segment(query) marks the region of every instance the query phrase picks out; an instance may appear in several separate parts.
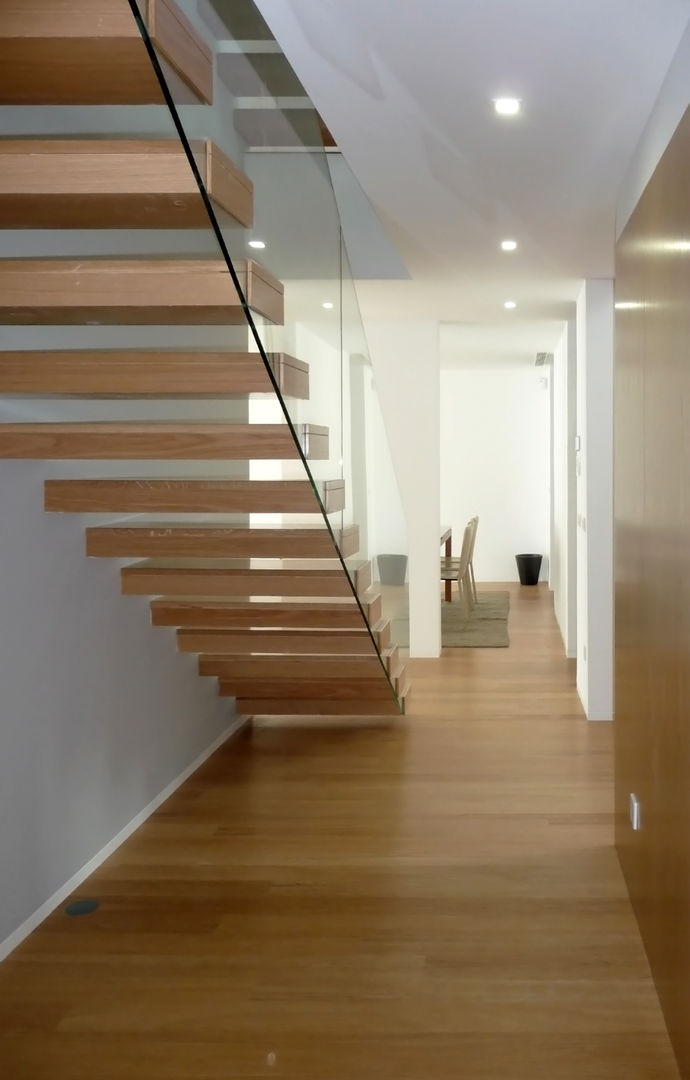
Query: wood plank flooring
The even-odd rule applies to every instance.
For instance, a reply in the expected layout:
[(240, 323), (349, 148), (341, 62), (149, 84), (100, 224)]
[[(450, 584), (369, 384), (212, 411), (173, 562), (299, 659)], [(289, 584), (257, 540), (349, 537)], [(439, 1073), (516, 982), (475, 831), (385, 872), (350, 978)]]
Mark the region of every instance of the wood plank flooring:
[(413, 694), (407, 718), (378, 723), (256, 724), (222, 749), (77, 892), (101, 903), (97, 913), (72, 920), (58, 910), (0, 968), (0, 1074), (14, 1080), (251, 1080), (270, 1076), (302, 1080), (675, 1080), (678, 1074), (612, 843), (612, 731), (610, 725), (587, 725), (578, 706), (571, 664), (564, 659), (547, 589), (512, 587), (509, 650), (448, 650), (439, 661), (412, 661)]

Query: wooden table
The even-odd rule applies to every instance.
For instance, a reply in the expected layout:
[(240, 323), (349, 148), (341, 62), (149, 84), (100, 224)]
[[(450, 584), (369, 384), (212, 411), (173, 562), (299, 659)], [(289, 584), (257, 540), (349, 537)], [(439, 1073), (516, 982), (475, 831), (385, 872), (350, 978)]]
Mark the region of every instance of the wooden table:
[[(452, 557), (452, 527), (441, 526), (441, 531), (440, 544), (445, 545), (444, 556), (448, 558)], [(445, 600), (449, 603), (452, 599), (452, 580), (445, 580)]]

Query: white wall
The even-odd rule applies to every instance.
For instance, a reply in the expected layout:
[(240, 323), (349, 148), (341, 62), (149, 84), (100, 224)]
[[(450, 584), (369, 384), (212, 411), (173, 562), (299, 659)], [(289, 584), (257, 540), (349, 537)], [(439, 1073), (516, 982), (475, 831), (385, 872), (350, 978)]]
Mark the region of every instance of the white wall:
[(43, 514), (43, 462), (0, 462), (3, 509), (0, 518), (0, 547), (4, 563), (0, 579), (0, 684), (2, 688), (2, 723), (0, 727), (0, 865), (3, 871), (0, 898), (0, 957), (6, 940), (231, 725), (234, 715), (232, 704), (219, 699), (213, 681), (197, 677), (195, 656), (177, 654), (173, 630), (150, 627), (149, 598), (121, 597), (118, 560), (88, 559), (84, 556), (84, 517)]
[(441, 518), (453, 527), (454, 553), (458, 553), (464, 525), (473, 514), (480, 516), (474, 563), (477, 581), (517, 581), (516, 553), (543, 553), (541, 580), (548, 578), (549, 532), (549, 392), (542, 382), (548, 378), (548, 369), (521, 365), (479, 364), (441, 370)]
[(613, 282), (607, 278), (585, 281), (577, 302), (577, 431), (581, 442), (577, 457), (577, 616), (578, 638), (577, 661), (577, 689), (589, 720), (611, 720), (613, 713), (613, 321)]
[(407, 531), (409, 564), (410, 655), (416, 657), (434, 657), (440, 654), (439, 524), (441, 519), (439, 484), (439, 327), (435, 322), (404, 322), (388, 323), (367, 321), (366, 328), (376, 387), (398, 484)]
[(575, 464), (576, 406), (576, 365), (575, 320), (570, 319), (554, 352), (552, 376), (552, 426), (553, 444), (552, 507), (553, 515), (551, 533), (550, 583), (554, 593), (554, 608), (568, 657), (575, 657), (577, 648), (577, 502)]

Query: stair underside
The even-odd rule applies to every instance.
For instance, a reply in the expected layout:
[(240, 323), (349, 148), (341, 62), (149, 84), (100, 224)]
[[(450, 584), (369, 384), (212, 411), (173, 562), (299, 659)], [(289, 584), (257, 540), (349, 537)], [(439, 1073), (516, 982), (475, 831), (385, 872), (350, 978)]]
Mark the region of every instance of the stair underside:
[(315, 487), (325, 511), (329, 514), (343, 509), (345, 493), (343, 480), (315, 482), (314, 488), (308, 480), (282, 481), (179, 479), (164, 480), (150, 479), (87, 479), (81, 480), (46, 480), (44, 487), (44, 507), (46, 511), (65, 512), (134, 513), (319, 513)]
[[(210, 228), (209, 218), (183, 146), (172, 140), (89, 139), (85, 140), (42, 139), (0, 139), (0, 228), (108, 228)], [(253, 184), (210, 139), (191, 144), (204, 187), (217, 208), (239, 225), (250, 228), (253, 222)]]
[[(4, 0), (0, 7), (0, 105), (88, 105), (163, 104), (164, 98), (139, 31), (128, 4), (122, 0), (100, 0), (96, 3), (75, 3), (70, 0)], [(169, 0), (140, 0), (139, 6), (167, 73), (174, 73), (174, 81), (199, 101), (211, 103), (213, 87), (213, 61), (211, 52), (179, 9)]]
[[(304, 651), (289, 656), (261, 655), (260, 651), (233, 654), (222, 650), (222, 643), (235, 640), (233, 635), (225, 635), (220, 631), (178, 631), (178, 641), (185, 644), (180, 648), (188, 652), (187, 644), (193, 641), (209, 643), (210, 649), (199, 655), (199, 672), (203, 675), (217, 675), (229, 683), (245, 678), (260, 679), (286, 678), (295, 681), (314, 679), (322, 680), (335, 678), (364, 679), (379, 678), (383, 668), (396, 679), (402, 670), (395, 648), (386, 650), (380, 659), (373, 649), (356, 655), (345, 647), (341, 655), (334, 656), (327, 651)], [(309, 640), (310, 634), (294, 633), (294, 640)]]
[(313, 699), (304, 697), (289, 699), (282, 697), (272, 699), (250, 698), (236, 698), (236, 705), (238, 712), (243, 715), (254, 716), (279, 716), (292, 717), (296, 715), (320, 717), (325, 716), (360, 717), (398, 716), (403, 712), (408, 689), (400, 696), (400, 707), (390, 692), (387, 700), (371, 700), (364, 696), (360, 701), (354, 700)]
[[(0, 324), (23, 325), (81, 325), (85, 324), (126, 325), (245, 325), (246, 313), (225, 262), (220, 259), (108, 259), (53, 259), (0, 259)], [(235, 265), (241, 290), (250, 309), (274, 323), (283, 323), (283, 285), (253, 260), (243, 260)]]
[[(186, 526), (177, 524), (168, 526), (142, 525), (135, 527), (94, 527), (86, 529), (86, 555), (99, 557), (220, 558), (296, 558), (317, 559), (338, 557), (332, 538), (326, 527), (279, 528), (263, 527), (250, 528), (209, 526)], [(338, 549), (344, 557), (353, 556), (359, 549), (359, 530), (355, 525), (335, 532)]]
[[(160, 397), (175, 395), (194, 396), (229, 396), (256, 393), (274, 393), (274, 387), (261, 355), (257, 353), (164, 350), (46, 351), (0, 352), (0, 394), (43, 394), (129, 396), (153, 395)], [(267, 358), (279, 391), (285, 396), (307, 399), (309, 395), (308, 365), (284, 353), (268, 353)]]
[[(0, 458), (39, 459), (140, 460), (164, 460), (292, 459), (300, 457), (291, 432), (287, 425), (196, 423), (175, 423), (97, 422), (93, 423), (46, 423), (0, 424)], [(322, 428), (315, 429), (312, 425), (302, 425), (296, 430), (306, 458), (323, 459), (328, 457), (328, 432)]]
[[(371, 635), (360, 618), (359, 625), (351, 628), (337, 627), (319, 630), (269, 627), (262, 628), (232, 627), (178, 628), (178, 646), (181, 651), (205, 654), (217, 654), (216, 659), (226, 659), (230, 656), (255, 654), (292, 655), (376, 655), (373, 640), (381, 653), (390, 646), (390, 622), (382, 621), (371, 627)], [(216, 670), (204, 672), (219, 674)]]
[(257, 654), (274, 655), (278, 657), (289, 655), (309, 656), (320, 655), (369, 655), (376, 658), (376, 652), (370, 635), (362, 625), (360, 629), (312, 632), (308, 630), (294, 631), (271, 629), (258, 630), (249, 632), (245, 629), (208, 630), (179, 629), (177, 633), (179, 651), (202, 654), (203, 666), (202, 674), (223, 675), (225, 660), (230, 656)]
[[(207, 629), (275, 629), (362, 630), (362, 615), (352, 596), (344, 601), (337, 600), (325, 601), (284, 599), (280, 601), (246, 597), (223, 601), (204, 598), (175, 598), (166, 596), (151, 601), (152, 625)], [(382, 603), (380, 594), (363, 595), (359, 598), (368, 622), (373, 625), (381, 620)]]
[[(283, 703), (281, 712), (286, 712), (286, 701), (297, 699), (332, 700), (358, 704), (364, 699), (370, 702), (377, 701), (394, 703), (390, 686), (380, 673), (370, 678), (354, 681), (344, 677), (325, 679), (300, 679), (278, 678), (271, 676), (270, 680), (245, 678), (219, 679), (219, 691), (222, 696), (231, 696), (240, 699), (271, 700), (280, 699)], [(390, 712), (398, 712), (397, 707)]]
[[(380, 677), (383, 668), (377, 656), (373, 653), (360, 655), (297, 655), (280, 657), (254, 654), (218, 656), (211, 654), (199, 655), (199, 671), (201, 675), (218, 675), (229, 685), (245, 679), (257, 680), (287, 679), (298, 682), (346, 679), (359, 683)], [(253, 696), (267, 696), (262, 693)]]

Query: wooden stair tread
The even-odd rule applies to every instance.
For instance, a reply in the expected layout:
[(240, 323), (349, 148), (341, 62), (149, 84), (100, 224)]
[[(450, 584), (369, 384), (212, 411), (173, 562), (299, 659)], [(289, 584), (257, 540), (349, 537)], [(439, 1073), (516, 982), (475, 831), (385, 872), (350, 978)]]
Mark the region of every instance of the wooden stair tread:
[[(58, 257), (50, 259), (0, 259), (0, 324), (27, 325), (129, 324), (134, 325), (245, 325), (246, 317), (242, 299), (223, 260), (207, 258), (91, 258), (79, 259)], [(275, 323), (283, 323), (283, 285), (254, 260), (237, 260), (234, 268), (249, 309)]]
[[(90, 556), (109, 557), (147, 556), (172, 557), (186, 556), (203, 557), (297, 557), (306, 558), (335, 557), (336, 551), (332, 538), (325, 525), (295, 528), (218, 526), (209, 524), (190, 526), (180, 524), (168, 525), (137, 523), (135, 527), (109, 526), (94, 527), (86, 529), (86, 554)], [(354, 525), (341, 530), (335, 530), (336, 541), (342, 554), (347, 555), (355, 554), (359, 547), (359, 531)]]
[[(0, 458), (123, 460), (154, 460), (294, 459), (300, 457), (288, 424), (234, 424), (195, 422), (120, 422), (30, 423), (0, 424)], [(328, 455), (328, 435), (326, 429), (312, 425), (298, 425), (296, 431), (306, 457), (320, 459)]]
[[(169, 139), (0, 139), (0, 228), (210, 228), (208, 215), (182, 143)], [(210, 139), (192, 142), (191, 146), (205, 189), (224, 219), (228, 217), (243, 227), (251, 227), (253, 220), (253, 183)]]
[[(342, 598), (335, 598), (328, 601), (286, 598), (269, 601), (259, 597), (236, 597), (231, 600), (216, 600), (199, 597), (174, 598), (166, 596), (151, 601), (152, 624), (156, 626), (170, 626), (203, 629), (219, 628), (274, 629), (362, 629), (362, 614), (352, 595)], [(366, 618), (376, 619), (381, 609), (381, 596), (364, 605)]]
[[(311, 481), (302, 480), (132, 479), (104, 479), (46, 480), (44, 487), (44, 509), (53, 512), (144, 513), (321, 513)], [(315, 486), (327, 514), (343, 510), (345, 493), (343, 480), (315, 481)]]
[(399, 647), (396, 645), (387, 645), (382, 651), (381, 655), (387, 670), (391, 674), (400, 667), (399, 652)]
[(371, 630), (375, 637), (380, 651), (382, 651), (391, 645), (391, 625), (389, 620), (382, 618), (377, 622), (371, 624)]
[[(0, 394), (51, 394), (121, 396), (154, 395), (158, 397), (183, 396), (225, 396), (276, 393), (262, 356), (258, 353), (185, 350), (135, 350), (31, 351), (0, 352)], [(280, 392), (286, 396), (307, 399), (309, 392), (308, 365), (283, 353), (269, 353), (267, 358)]]
[[(86, 105), (163, 104), (165, 100), (137, 25), (128, 4), (118, 0), (105, 0), (76, 4), (68, 0), (4, 0), (0, 8), (0, 50), (4, 59), (0, 68), (0, 105)], [(213, 57), (208, 47), (172, 0), (140, 0), (139, 7), (163, 64), (196, 100), (211, 103), (213, 87)]]
[(299, 568), (282, 565), (266, 566), (264, 560), (199, 559), (192, 561), (147, 560), (121, 568), (122, 591), (128, 595), (149, 595), (165, 593), (169, 595), (197, 595), (205, 593), (210, 597), (232, 595), (307, 596), (351, 596), (351, 583), (337, 560), (329, 560), (330, 565), (321, 565), (322, 561), (304, 560)]

